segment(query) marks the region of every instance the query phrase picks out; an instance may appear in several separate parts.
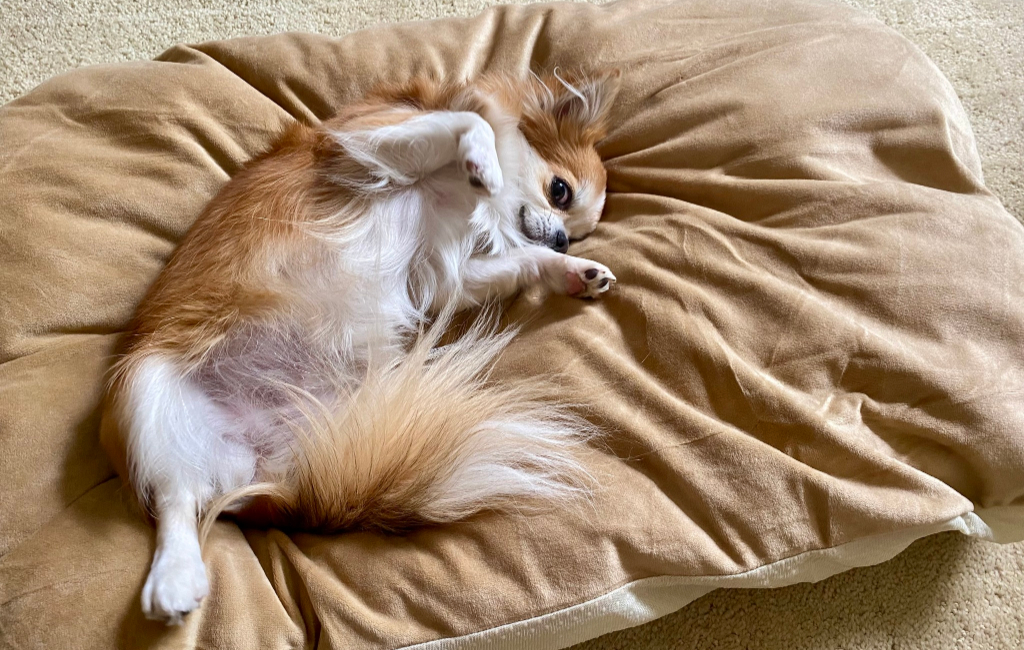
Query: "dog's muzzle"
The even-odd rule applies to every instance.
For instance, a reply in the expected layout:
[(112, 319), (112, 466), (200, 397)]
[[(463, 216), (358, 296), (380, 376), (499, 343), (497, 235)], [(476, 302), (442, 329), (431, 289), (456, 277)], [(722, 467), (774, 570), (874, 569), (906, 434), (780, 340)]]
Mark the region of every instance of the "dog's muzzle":
[(522, 205), (519, 211), (519, 223), (520, 231), (533, 242), (546, 246), (559, 253), (566, 253), (569, 246), (568, 236), (562, 227), (547, 223), (544, 219), (538, 217), (532, 213), (527, 205)]

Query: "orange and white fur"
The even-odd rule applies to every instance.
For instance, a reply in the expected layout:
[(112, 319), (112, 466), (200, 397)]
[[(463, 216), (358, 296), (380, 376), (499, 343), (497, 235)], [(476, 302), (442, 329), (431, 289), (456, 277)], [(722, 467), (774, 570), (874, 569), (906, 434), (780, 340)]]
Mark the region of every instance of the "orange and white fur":
[(447, 323), (452, 312), (508, 297), (529, 284), (541, 284), (556, 294), (594, 298), (614, 284), (612, 271), (599, 263), (564, 254), (570, 242), (594, 231), (605, 203), (605, 172), (596, 151), (618, 83), (617, 72), (589, 77), (484, 77), (472, 83), (414, 82), (403, 88), (382, 89), (316, 127), (297, 125), (226, 185), (201, 215), (143, 300), (111, 382), (102, 442), (156, 523), (158, 541), (141, 599), (146, 616), (175, 623), (198, 606), (210, 590), (200, 548), (201, 524), (224, 510), (265, 523), (323, 530), (363, 527), (401, 530), (417, 524), (454, 521), (484, 509), (518, 509), (575, 495), (585, 490), (587, 474), (579, 455), (589, 429), (566, 409), (546, 400), (535, 380), (500, 385), (487, 380), (487, 369), (512, 334), (481, 326), (443, 346), (438, 327), (423, 329), (432, 319)]

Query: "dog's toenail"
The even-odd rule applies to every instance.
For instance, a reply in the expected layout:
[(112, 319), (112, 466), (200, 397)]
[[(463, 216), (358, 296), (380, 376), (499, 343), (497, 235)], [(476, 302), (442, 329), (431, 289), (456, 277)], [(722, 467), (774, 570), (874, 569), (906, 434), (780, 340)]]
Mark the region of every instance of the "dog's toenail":
[(589, 269), (585, 272), (585, 276), (587, 280), (593, 280), (598, 274), (598, 270), (596, 269)]
[(599, 288), (603, 288), (607, 286), (609, 282), (608, 278), (604, 278), (599, 284)]

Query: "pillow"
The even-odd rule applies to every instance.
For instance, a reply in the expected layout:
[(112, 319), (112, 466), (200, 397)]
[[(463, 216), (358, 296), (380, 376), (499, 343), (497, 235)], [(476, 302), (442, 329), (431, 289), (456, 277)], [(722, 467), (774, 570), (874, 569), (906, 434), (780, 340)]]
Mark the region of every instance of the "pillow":
[[(174, 47), (154, 61), (84, 68), (59, 77), (0, 109), (0, 288), (0, 629), (14, 647), (128, 647), (560, 647), (663, 615), (717, 587), (785, 585), (888, 559), (919, 537), (949, 529), (1003, 542), (1024, 538), (1024, 230), (985, 188), (970, 126), (950, 85), (913, 45), (860, 12), (816, 0), (694, 0), (677, 3), (637, 0), (604, 5), (498, 7), (473, 18), (387, 26), (340, 38), (294, 34)], [(572, 252), (610, 265), (620, 282), (601, 302), (518, 300), (510, 313), (525, 329), (500, 363), (497, 378), (552, 371), (608, 435), (595, 470), (601, 484), (591, 508), (527, 518), (491, 514), (401, 537), (361, 532), (328, 537), (217, 524), (206, 553), (214, 595), (178, 629), (143, 620), (137, 600), (153, 547), (153, 530), (137, 513), (97, 444), (97, 425), (104, 378), (120, 333), (174, 246), (219, 187), (293, 120), (320, 121), (382, 79), (599, 66), (621, 66), (625, 82), (602, 153), (608, 164), (610, 192), (603, 224)]]

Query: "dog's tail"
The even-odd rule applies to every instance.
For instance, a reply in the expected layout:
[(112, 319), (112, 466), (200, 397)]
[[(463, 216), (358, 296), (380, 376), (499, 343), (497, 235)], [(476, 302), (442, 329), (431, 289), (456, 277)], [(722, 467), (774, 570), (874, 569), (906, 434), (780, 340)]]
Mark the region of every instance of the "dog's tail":
[(454, 342), (438, 347), (449, 319), (446, 315), (420, 336), (409, 352), (383, 367), (369, 369), (360, 385), (333, 404), (324, 404), (307, 395), (301, 396), (303, 425), (296, 428), (296, 461), (290, 474), (279, 482), (254, 484), (226, 494), (208, 505), (200, 532), (204, 540), (216, 516), (242, 499), (250, 500), (241, 517), (277, 525), (324, 531), (352, 528), (374, 528), (396, 531), (422, 524), (452, 522), (483, 510), (529, 510), (588, 495), (592, 480), (584, 462), (585, 449), (595, 430), (566, 404), (551, 400), (552, 382), (538, 377), (500, 383), (488, 381), (493, 361), (509, 343), (515, 331), (498, 332), (491, 319), (480, 319)]

